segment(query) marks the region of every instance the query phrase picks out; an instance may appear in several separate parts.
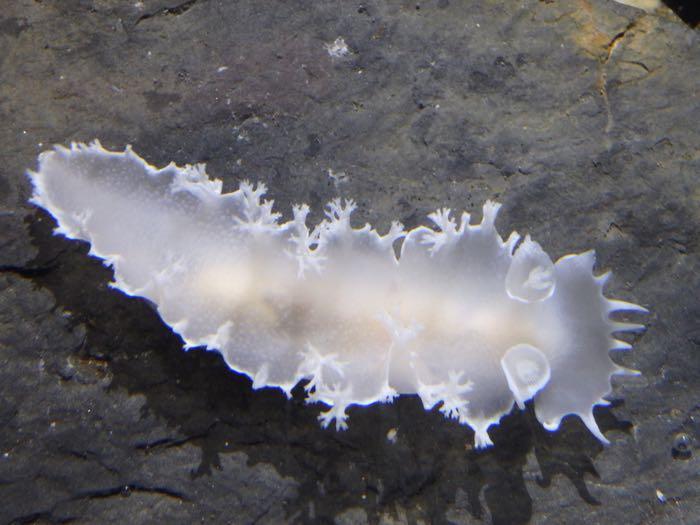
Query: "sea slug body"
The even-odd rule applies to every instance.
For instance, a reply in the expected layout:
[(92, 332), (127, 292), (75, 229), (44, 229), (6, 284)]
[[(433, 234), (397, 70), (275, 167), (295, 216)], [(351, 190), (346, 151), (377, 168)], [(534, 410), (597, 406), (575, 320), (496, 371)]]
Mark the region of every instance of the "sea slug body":
[(40, 155), (38, 171), (28, 173), (34, 185), (33, 203), (46, 209), (58, 222), (57, 233), (91, 243), (90, 253), (114, 268), (114, 287), (127, 294), (147, 298), (188, 347), (202, 346), (219, 351), (230, 368), (251, 376), (254, 387), (278, 387), (288, 394), (302, 380), (310, 402), (320, 402), (330, 407), (319, 416), (322, 426), (347, 427), (347, 406), (389, 401), (399, 394), (418, 394), (426, 409), (437, 407), (443, 414), (473, 428), (477, 448), (492, 444), (487, 430), (514, 407), (534, 398), (535, 414), (547, 429), (557, 429), (564, 415), (577, 414), (596, 437), (605, 442), (591, 412), (611, 390), (611, 375), (636, 373), (614, 364), (608, 351), (631, 347), (614, 337), (615, 332), (641, 330), (644, 326), (610, 320), (610, 313), (617, 310), (647, 312), (641, 306), (605, 298), (602, 291), (609, 274), (593, 276), (594, 252), (566, 255), (554, 263), (537, 242), (513, 233), (504, 241), (494, 227), (499, 205), (487, 200), (480, 224), (472, 224), (466, 212), (457, 221), (446, 208), (428, 215), (434, 227), (421, 226), (406, 232), (398, 222), (383, 236), (370, 226), (352, 228), (353, 201), (328, 203), (325, 220), (311, 228), (307, 224), (308, 206), (294, 206), (292, 220), (282, 223), (271, 202), (262, 198), (266, 187), (243, 182), (235, 193), (222, 193), (222, 182), (208, 178), (202, 165), (155, 169), (128, 148), (123, 152), (109, 152), (96, 143), (57, 147)]

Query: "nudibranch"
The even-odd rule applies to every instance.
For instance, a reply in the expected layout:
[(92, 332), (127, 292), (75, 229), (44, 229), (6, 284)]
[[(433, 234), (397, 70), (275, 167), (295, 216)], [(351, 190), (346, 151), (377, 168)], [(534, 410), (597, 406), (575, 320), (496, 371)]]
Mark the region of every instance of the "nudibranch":
[(265, 185), (242, 182), (238, 191), (223, 194), (221, 180), (207, 178), (203, 165), (152, 167), (130, 149), (111, 153), (97, 142), (55, 148), (40, 155), (38, 172), (28, 172), (34, 187), (32, 202), (48, 211), (57, 221), (56, 233), (90, 243), (90, 254), (102, 259), (114, 272), (113, 288), (152, 301), (164, 322), (183, 339), (185, 347), (203, 347), (220, 352), (229, 367), (252, 378), (254, 388), (278, 387), (288, 394), (302, 380), (310, 402), (321, 402), (329, 408), (318, 417), (323, 427), (347, 428), (347, 406), (387, 402), (401, 394), (418, 394), (426, 409), (436, 407), (445, 415), (473, 428), (477, 448), (492, 444), (487, 430), (516, 406), (533, 399), (537, 418), (549, 430), (557, 429), (564, 415), (577, 414), (596, 437), (606, 442), (593, 417), (593, 406), (607, 404), (613, 374), (636, 374), (612, 362), (609, 350), (631, 348), (628, 343), (614, 338), (617, 332), (641, 330), (644, 326), (610, 319), (611, 311), (647, 312), (636, 304), (605, 298), (602, 291), (609, 274), (593, 276), (594, 252), (563, 256), (555, 264), (536, 241), (513, 232), (504, 242), (495, 226), (499, 204), (487, 200), (480, 223), (472, 225), (468, 212), (456, 220), (447, 208), (428, 215), (433, 227), (420, 226), (406, 232), (397, 221), (383, 236), (368, 224), (360, 228), (351, 226), (352, 201), (331, 201), (325, 211), (326, 219), (310, 228), (307, 224), (308, 205), (294, 206), (292, 219), (284, 223), (265, 195)]

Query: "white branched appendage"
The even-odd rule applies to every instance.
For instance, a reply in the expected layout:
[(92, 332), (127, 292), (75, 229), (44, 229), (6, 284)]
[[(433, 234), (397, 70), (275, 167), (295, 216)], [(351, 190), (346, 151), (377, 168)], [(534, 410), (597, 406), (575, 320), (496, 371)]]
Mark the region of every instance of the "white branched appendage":
[(327, 428), (334, 420), (336, 430), (346, 430), (348, 426), (346, 410), (348, 406), (347, 400), (352, 398), (352, 386), (347, 386), (343, 389), (337, 384), (316, 391), (313, 395), (317, 397), (323, 402), (330, 405), (330, 409), (320, 414), (318, 418), (324, 428)]
[(175, 194), (179, 192), (183, 192), (196, 193), (201, 199), (206, 199), (221, 193), (222, 187), (222, 181), (218, 179), (209, 179), (206, 173), (204, 164), (197, 164), (193, 165), (187, 165), (177, 172), (170, 187), (171, 193)]
[(440, 230), (435, 232), (430, 231), (425, 234), (422, 240), (423, 243), (429, 246), (429, 253), (435, 253), (443, 246), (449, 242), (454, 236), (458, 234), (457, 223), (450, 217), (451, 210), (447, 208), (441, 208), (427, 216), (435, 225)]
[(285, 252), (296, 260), (298, 265), (298, 269), (297, 274), (299, 278), (303, 278), (307, 271), (312, 270), (320, 274), (324, 258), (314, 247), (318, 245), (320, 232), (318, 228), (310, 231), (306, 223), (306, 218), (309, 212), (309, 208), (307, 205), (293, 206), (293, 217), (292, 226), (293, 232), (290, 236), (290, 243), (294, 246), (294, 250)]
[(350, 226), (350, 218), (352, 213), (356, 208), (356, 203), (351, 199), (345, 199), (344, 202), (339, 199), (334, 199), (327, 204), (324, 212), (330, 221), (339, 223), (348, 227)]
[(243, 217), (236, 218), (236, 222), (243, 228), (253, 233), (276, 233), (279, 227), (278, 220), (281, 215), (272, 211), (273, 205), (273, 201), (269, 200), (262, 200), (262, 196), (266, 193), (267, 189), (264, 183), (258, 183), (254, 186), (248, 181), (244, 181), (240, 183), (240, 189), (243, 199)]
[(338, 360), (337, 354), (333, 353), (323, 354), (315, 347), (311, 343), (307, 343), (305, 351), (300, 354), (302, 360), (297, 374), (309, 380), (304, 389), (308, 392), (313, 392), (329, 384), (329, 381), (337, 380), (344, 377), (344, 373), (343, 368), (346, 364)]
[(162, 318), (183, 340), (185, 348), (202, 347), (220, 352), (228, 366), (251, 377), (254, 388), (279, 387), (289, 396), (294, 386), (304, 381), (308, 401), (328, 406), (318, 419), (323, 427), (348, 428), (348, 406), (390, 402), (398, 395), (419, 395), (424, 405), (473, 428), (476, 447), (492, 445), (488, 429), (514, 408), (533, 402), (536, 416), (548, 430), (556, 430), (565, 415), (576, 414), (599, 440), (608, 442), (593, 418), (593, 407), (607, 404), (611, 376), (639, 374), (615, 363), (609, 353), (632, 348), (628, 333), (644, 329), (633, 319), (618, 319), (620, 310), (631, 316), (648, 313), (644, 307), (603, 296), (609, 274), (594, 275), (594, 252), (566, 255), (554, 263), (542, 247), (528, 236), (523, 239), (514, 231), (504, 242), (495, 227), (500, 204), (487, 200), (480, 223), (472, 224), (468, 212), (454, 219), (446, 207), (427, 216), (435, 228), (421, 226), (407, 231), (396, 221), (383, 236), (369, 224), (355, 229), (351, 223), (355, 202), (337, 199), (327, 205), (323, 222), (308, 226), (309, 206), (293, 206), (287, 223), (264, 197), (266, 186), (242, 181), (237, 191), (222, 194), (222, 181), (208, 178), (203, 165), (152, 167), (132, 151), (110, 152), (96, 142), (55, 148), (40, 155), (38, 171), (28, 173), (35, 189), (31, 201), (51, 213), (57, 223), (56, 233), (90, 243), (90, 253), (114, 269), (114, 288), (152, 301)]
[(464, 371), (455, 372), (451, 369), (448, 373), (448, 380), (444, 383), (432, 385), (419, 384), (417, 392), (422, 401), (426, 409), (431, 409), (436, 405), (440, 404), (439, 410), (447, 417), (453, 419), (460, 419), (460, 414), (465, 414), (468, 402), (464, 395), (471, 391), (473, 387), (473, 382), (469, 380), (462, 381), (462, 377), (466, 374)]

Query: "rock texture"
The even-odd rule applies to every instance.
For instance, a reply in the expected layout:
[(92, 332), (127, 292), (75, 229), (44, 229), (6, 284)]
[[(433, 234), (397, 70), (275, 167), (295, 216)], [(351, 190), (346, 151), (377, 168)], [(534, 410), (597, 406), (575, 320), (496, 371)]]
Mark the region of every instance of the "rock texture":
[[(2, 523), (482, 523), (691, 523), (700, 513), (700, 305), (699, 301), (700, 145), (700, 36), (665, 8), (651, 14), (606, 0), (381, 2), (170, 0), (123, 2), (116, 0), (16, 0), (0, 12), (0, 283), (0, 518)], [(24, 172), (50, 144), (97, 138), (116, 150), (129, 142), (153, 164), (201, 162), (231, 190), (242, 177), (264, 181), (287, 217), (292, 202), (308, 202), (316, 212), (333, 196), (351, 196), (359, 203), (358, 219), (386, 226), (396, 216), (411, 228), (439, 205), (474, 210), (489, 197), (505, 203), (498, 228), (531, 233), (553, 257), (595, 247), (600, 269), (614, 269), (609, 294), (650, 307), (648, 330), (618, 362), (644, 372), (615, 386), (612, 406), (595, 414), (612, 446), (604, 448), (573, 418), (555, 435), (540, 429), (531, 413), (512, 413), (492, 434), (496, 447), (480, 453), (465, 448), (470, 431), (423, 410), (416, 398), (403, 398), (392, 405), (350, 410), (352, 425), (347, 433), (318, 428), (318, 407), (305, 407), (301, 392), (288, 402), (278, 391), (252, 391), (250, 381), (229, 371), (218, 356), (195, 350), (186, 354), (148, 305), (108, 289), (109, 271), (86, 256), (87, 247), (51, 236), (52, 220), (24, 203), (31, 192)]]

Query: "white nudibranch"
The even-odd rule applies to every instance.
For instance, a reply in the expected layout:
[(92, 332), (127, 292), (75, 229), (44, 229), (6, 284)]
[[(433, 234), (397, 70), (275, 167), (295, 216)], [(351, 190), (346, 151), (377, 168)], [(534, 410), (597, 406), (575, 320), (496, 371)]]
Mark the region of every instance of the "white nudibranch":
[(514, 232), (504, 241), (494, 227), (499, 204), (487, 200), (480, 224), (472, 224), (466, 212), (457, 222), (447, 208), (428, 215), (434, 226), (405, 231), (397, 222), (382, 236), (368, 224), (358, 229), (351, 226), (352, 201), (328, 203), (325, 220), (309, 229), (306, 205), (294, 207), (292, 220), (284, 223), (264, 198), (265, 186), (242, 182), (238, 191), (222, 194), (222, 182), (208, 178), (202, 165), (155, 169), (129, 149), (110, 153), (97, 142), (56, 148), (39, 155), (39, 171), (28, 173), (35, 189), (31, 202), (47, 210), (58, 222), (57, 233), (91, 243), (90, 253), (114, 269), (114, 287), (127, 294), (147, 298), (188, 347), (203, 346), (221, 353), (228, 366), (253, 378), (253, 387), (280, 387), (288, 396), (295, 385), (304, 380), (309, 402), (321, 402), (330, 408), (318, 418), (324, 427), (347, 428), (347, 407), (390, 401), (399, 394), (418, 394), (427, 410), (435, 406), (446, 416), (474, 428), (476, 447), (491, 445), (488, 429), (514, 408), (533, 398), (536, 416), (548, 430), (557, 429), (564, 415), (577, 414), (596, 437), (606, 442), (592, 415), (593, 406), (605, 404), (613, 374), (637, 374), (612, 362), (608, 351), (631, 347), (613, 337), (616, 332), (640, 330), (644, 326), (610, 320), (611, 311), (647, 312), (641, 306), (605, 298), (602, 291), (608, 275), (593, 276), (594, 252), (564, 256), (555, 263), (528, 235), (523, 240)]

